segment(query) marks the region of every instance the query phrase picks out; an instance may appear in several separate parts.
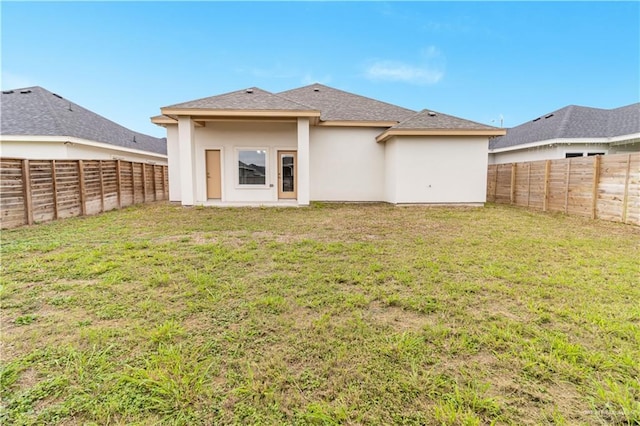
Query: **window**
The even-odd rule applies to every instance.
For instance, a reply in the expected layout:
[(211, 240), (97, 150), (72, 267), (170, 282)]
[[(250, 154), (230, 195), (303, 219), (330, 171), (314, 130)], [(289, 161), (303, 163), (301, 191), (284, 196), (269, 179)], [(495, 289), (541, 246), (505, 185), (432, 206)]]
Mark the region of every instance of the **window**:
[(565, 153), (565, 158), (570, 158), (588, 156), (605, 155), (605, 153), (603, 152), (590, 152), (586, 153), (580, 152), (567, 152), (569, 153)]
[(267, 151), (259, 149), (257, 150), (240, 149), (238, 152), (238, 181), (239, 185), (266, 185), (266, 175)]

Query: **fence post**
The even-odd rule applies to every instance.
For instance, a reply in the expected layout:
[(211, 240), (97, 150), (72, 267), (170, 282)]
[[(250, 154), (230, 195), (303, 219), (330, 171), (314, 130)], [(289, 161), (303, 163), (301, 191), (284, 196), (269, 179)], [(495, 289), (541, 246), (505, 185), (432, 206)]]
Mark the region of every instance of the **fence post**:
[(512, 163), (511, 170), (510, 199), (510, 203), (513, 204), (515, 203), (515, 198), (516, 170), (516, 163)]
[(104, 186), (103, 167), (102, 160), (98, 160), (99, 168), (100, 185), (101, 205), (101, 212), (105, 212), (105, 207), (104, 190)]
[(596, 220), (597, 216), (598, 191), (600, 173), (600, 166), (601, 156), (596, 154), (593, 161), (593, 180), (592, 199), (591, 218)]
[(548, 209), (549, 186), (550, 168), (551, 160), (546, 160), (545, 164), (544, 185), (543, 211), (546, 212)]
[(627, 219), (627, 213), (628, 195), (630, 175), (631, 158), (632, 154), (628, 154), (625, 181), (623, 200), (622, 212), (622, 216), (621, 218), (623, 223), (626, 223)]
[(167, 193), (165, 179), (165, 174), (166, 166), (162, 165), (161, 167), (162, 177), (162, 183), (163, 199), (165, 200), (168, 198)]
[(85, 198), (86, 200), (85, 187), (85, 182), (84, 165), (83, 160), (78, 160), (78, 174), (80, 194), (81, 211), (81, 215), (84, 216), (86, 215), (86, 205)]
[(497, 192), (498, 180), (499, 166), (497, 163), (495, 166), (495, 176), (494, 195), (494, 202), (497, 202)]
[(119, 210), (122, 207), (121, 196), (121, 164), (120, 160), (116, 160), (116, 175), (117, 197), (117, 206)]
[(531, 181), (530, 183), (531, 169), (531, 162), (527, 163), (528, 167), (527, 172), (527, 207), (531, 206), (530, 205)]
[(566, 178), (565, 193), (565, 200), (564, 213), (567, 214), (568, 212), (569, 190), (570, 180), (571, 168), (572, 158), (569, 158), (567, 164)]
[(23, 188), (23, 194), (25, 207), (26, 221), (28, 225), (33, 224), (33, 213), (32, 194), (31, 190), (30, 169), (29, 160), (23, 158), (22, 162)]
[(59, 213), (58, 208), (57, 185), (56, 160), (51, 160), (52, 179), (53, 189), (52, 187), (53, 193), (53, 199), (54, 215), (53, 219), (55, 220), (58, 219)]
[(147, 199), (147, 195), (146, 168), (144, 163), (141, 163), (142, 171), (142, 179), (143, 199), (142, 203), (146, 203)]
[(154, 193), (153, 200), (156, 201), (157, 201), (157, 197), (156, 178), (156, 166), (154, 163), (152, 166), (152, 180), (153, 186), (152, 184), (153, 190), (153, 195)]

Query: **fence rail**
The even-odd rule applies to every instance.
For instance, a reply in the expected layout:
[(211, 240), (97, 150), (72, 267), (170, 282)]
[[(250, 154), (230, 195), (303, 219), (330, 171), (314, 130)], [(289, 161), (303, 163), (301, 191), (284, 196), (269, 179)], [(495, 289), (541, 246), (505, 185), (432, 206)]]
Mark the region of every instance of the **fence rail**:
[(487, 179), (487, 201), (504, 204), (510, 204), (538, 209), (545, 211), (554, 211), (631, 224), (640, 225), (640, 153), (610, 155), (489, 165)]
[(0, 158), (0, 227), (4, 229), (30, 224), (83, 215), (91, 215), (139, 203), (168, 199), (168, 179), (167, 166), (138, 163), (120, 160), (36, 160)]

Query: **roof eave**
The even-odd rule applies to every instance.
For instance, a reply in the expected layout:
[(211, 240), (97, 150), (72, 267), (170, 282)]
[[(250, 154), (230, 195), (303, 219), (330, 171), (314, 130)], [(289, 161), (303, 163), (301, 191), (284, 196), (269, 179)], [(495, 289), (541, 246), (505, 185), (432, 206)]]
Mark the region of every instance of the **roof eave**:
[(490, 148), (489, 153), (498, 153), (512, 151), (523, 150), (545, 146), (554, 145), (588, 144), (608, 144), (612, 146), (629, 144), (633, 144), (640, 141), (640, 133), (632, 133), (634, 134), (623, 135), (612, 137), (566, 138), (557, 138), (531, 142), (516, 144), (504, 147)]
[(389, 129), (377, 137), (376, 140), (378, 143), (383, 142), (394, 136), (501, 136), (506, 134), (506, 129)]
[(145, 150), (137, 148), (132, 148), (114, 144), (86, 139), (77, 137), (60, 135), (61, 136), (47, 135), (6, 135), (2, 134), (0, 137), (0, 142), (16, 142), (20, 143), (31, 142), (56, 143), (70, 143), (95, 147), (116, 151), (135, 154), (145, 155), (158, 158), (164, 160), (168, 158), (167, 154), (157, 153), (159, 152)]
[(177, 120), (171, 117), (170, 117), (163, 115), (158, 115), (160, 116), (155, 116), (150, 118), (150, 121), (154, 124), (161, 126), (172, 124), (177, 124)]
[(333, 127), (375, 127), (388, 128), (396, 125), (399, 121), (383, 121), (351, 120), (328, 120), (324, 121), (322, 120), (317, 123), (318, 126)]
[(320, 111), (314, 110), (261, 110), (239, 109), (217, 109), (195, 108), (176, 108), (166, 107), (161, 109), (162, 115), (169, 116), (187, 116), (210, 117), (310, 117), (320, 117)]

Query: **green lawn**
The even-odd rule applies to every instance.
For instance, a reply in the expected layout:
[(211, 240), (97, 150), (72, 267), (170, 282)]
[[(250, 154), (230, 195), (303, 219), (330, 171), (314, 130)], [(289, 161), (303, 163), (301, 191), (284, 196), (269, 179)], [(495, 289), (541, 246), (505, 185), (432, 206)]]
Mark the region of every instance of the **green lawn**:
[(639, 424), (640, 418), (640, 227), (490, 205), (480, 209), (316, 204), (309, 208), (186, 208), (160, 203), (2, 232), (2, 325), (1, 346), (2, 424), (461, 424)]

